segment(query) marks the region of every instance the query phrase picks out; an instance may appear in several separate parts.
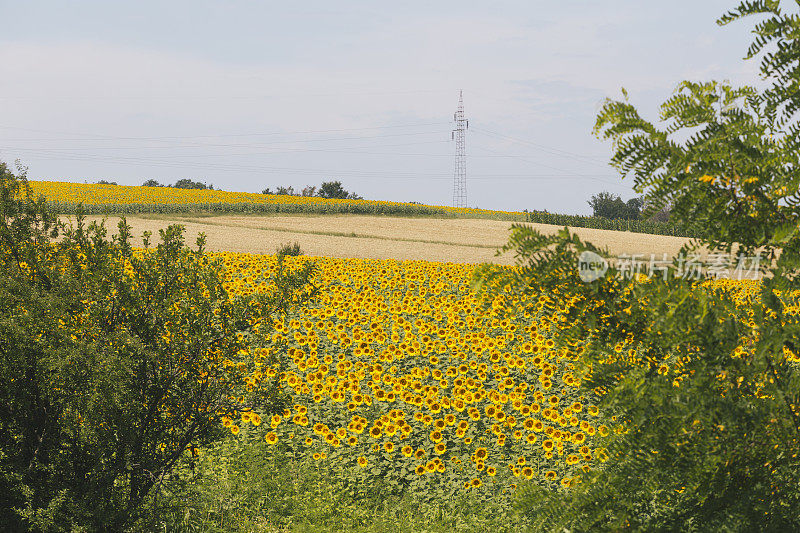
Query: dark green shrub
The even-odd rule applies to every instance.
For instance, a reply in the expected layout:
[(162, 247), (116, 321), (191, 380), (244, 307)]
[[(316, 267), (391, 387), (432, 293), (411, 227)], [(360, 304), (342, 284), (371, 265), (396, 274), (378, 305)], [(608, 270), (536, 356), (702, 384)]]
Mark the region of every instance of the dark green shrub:
[(278, 247), (276, 251), (276, 255), (281, 256), (299, 256), (304, 254), (298, 242), (292, 243), (285, 243)]
[(203, 238), (198, 239), (198, 251), (184, 247), (182, 226), (173, 226), (161, 231), (161, 241), (153, 250), (138, 252), (130, 248), (130, 229), (122, 220), (118, 236), (108, 240), (103, 224), (84, 225), (80, 213), (75, 228), (59, 224), (43, 199), (33, 199), (24, 176), (16, 176), (0, 163), (0, 514), (4, 531), (122, 530), (141, 514), (143, 504), (164, 488), (171, 471), (185, 454), (222, 436), (221, 417), (239, 418), (244, 412), (270, 413), (284, 406), (277, 383), (270, 379), (252, 380), (258, 365), (279, 363), (278, 359), (258, 356), (269, 345), (270, 321), (307, 296), (303, 290), (311, 267), (288, 275), (280, 269), (270, 281), (275, 289), (270, 296), (230, 297), (223, 283), (221, 265), (203, 253)]
[(194, 181), (188, 178), (184, 178), (179, 180), (174, 184), (170, 187), (185, 189), (198, 189), (202, 190), (207, 189), (213, 190), (213, 185), (206, 185), (205, 183), (198, 181)]

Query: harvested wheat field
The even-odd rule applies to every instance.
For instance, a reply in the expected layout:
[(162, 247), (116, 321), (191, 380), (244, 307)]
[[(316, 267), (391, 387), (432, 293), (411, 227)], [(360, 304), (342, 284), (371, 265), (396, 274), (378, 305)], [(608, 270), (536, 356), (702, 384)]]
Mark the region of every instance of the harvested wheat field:
[[(193, 243), (200, 232), (206, 233), (208, 250), (272, 254), (282, 244), (297, 241), (307, 256), (437, 261), (441, 262), (470, 263), (491, 262), (510, 265), (514, 261), (511, 253), (497, 258), (494, 252), (508, 240), (511, 222), (477, 219), (445, 219), (389, 217), (357, 215), (289, 216), (215, 216), (209, 217), (140, 215), (127, 218), (140, 245), (142, 232), (151, 231), (157, 239), (159, 229), (173, 223), (185, 225), (187, 243)], [(582, 228), (576, 228), (574, 233), (602, 248), (606, 246), (612, 255), (633, 254), (674, 255), (688, 239), (684, 238)], [(542, 232), (555, 232), (561, 227), (541, 224), (531, 224)], [(119, 217), (107, 217), (107, 226), (111, 233), (115, 232)], [(89, 217), (99, 221), (102, 217)]]

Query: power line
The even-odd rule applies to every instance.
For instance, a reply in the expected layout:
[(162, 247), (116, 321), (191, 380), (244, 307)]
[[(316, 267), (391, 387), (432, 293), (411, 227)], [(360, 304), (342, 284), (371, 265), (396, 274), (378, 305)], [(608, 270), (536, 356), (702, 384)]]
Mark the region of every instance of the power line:
[(479, 127), (475, 127), (474, 130), (480, 134), (512, 141), (516, 143), (530, 146), (549, 154), (564, 157), (576, 161), (593, 164), (609, 163), (606, 159), (594, 156), (588, 156), (555, 148), (549, 147), (530, 141), (498, 133)]
[(110, 146), (98, 147), (98, 146), (86, 147), (52, 148), (54, 150), (79, 151), (86, 150), (130, 150), (153, 149), (182, 149), (195, 147), (198, 148), (230, 148), (253, 147), (267, 147), (277, 145), (304, 143), (329, 142), (337, 142), (357, 140), (428, 135), (440, 134), (440, 131), (431, 131), (387, 134), (363, 136), (356, 136), (316, 139), (300, 139), (263, 142), (241, 143), (202, 143), (194, 142), (176, 145), (146, 146)]
[[(428, 179), (441, 180), (452, 179), (436, 173), (400, 172), (380, 172), (287, 167), (273, 167), (254, 165), (237, 165), (229, 164), (180, 162), (176, 161), (151, 158), (120, 156), (121, 157), (84, 155), (56, 154), (51, 154), (47, 149), (37, 150), (37, 159), (46, 160), (87, 161), (129, 165), (135, 163), (150, 166), (184, 169), (188, 168), (207, 169), (234, 172), (247, 172), (297, 174), (311, 174), (315, 175), (324, 174), (340, 176), (349, 176), (357, 179), (363, 177), (373, 179), (400, 179), (423, 180)], [(496, 180), (528, 180), (573, 179), (599, 179), (601, 175), (589, 174), (576, 174), (572, 175), (556, 174), (495, 174), (474, 176), (467, 178), (471, 181), (495, 179)]]
[[(450, 141), (441, 140), (434, 141), (368, 146), (359, 146), (343, 149), (319, 148), (296, 148), (273, 150), (266, 150), (242, 152), (196, 153), (186, 153), (170, 154), (171, 158), (190, 158), (221, 157), (262, 156), (291, 154), (314, 153), (355, 154), (390, 156), (409, 156), (442, 157), (452, 158), (452, 154), (438, 153), (379, 152), (369, 151), (370, 148), (386, 148), (408, 146), (431, 145), (437, 143), (449, 143)], [(8, 146), (4, 149), (22, 152), (34, 152), (44, 150), (55, 153), (59, 153), (67, 155), (80, 155), (88, 151), (95, 152), (91, 149), (41, 148), (23, 147), (14, 147)], [(124, 148), (146, 151), (151, 147), (140, 147), (138, 148)]]
[[(0, 129), (83, 137), (76, 139), (42, 139), (26, 138), (19, 141), (41, 142), (50, 141), (77, 142), (119, 141), (142, 141), (159, 143), (159, 146), (127, 146), (63, 147), (43, 148), (6, 146), (0, 150), (28, 153), (41, 160), (80, 161), (130, 165), (134, 164), (167, 168), (214, 170), (222, 172), (235, 172), (300, 175), (323, 174), (360, 179), (442, 180), (447, 178), (437, 173), (423, 173), (408, 171), (371, 171), (351, 170), (341, 171), (312, 168), (281, 167), (222, 162), (197, 162), (191, 160), (201, 157), (228, 157), (302, 153), (335, 153), (389, 156), (452, 157), (441, 154), (375, 152), (368, 149), (373, 148), (430, 144), (447, 141), (428, 141), (365, 146), (366, 151), (356, 151), (363, 147), (319, 148), (302, 147), (276, 150), (269, 150), (273, 146), (327, 142), (337, 143), (357, 140), (426, 135), (438, 133), (434, 131), (422, 131), (305, 139), (218, 143), (200, 142), (196, 139), (237, 138), (323, 134), (327, 133), (364, 132), (441, 125), (443, 122), (422, 122), (410, 124), (321, 130), (305, 130), (289, 132), (265, 132), (210, 135), (139, 137), (52, 131), (0, 125)], [(619, 185), (603, 178), (607, 175), (585, 173), (491, 174), (466, 177), (465, 133), (468, 125), (463, 108), (463, 93), (460, 92), (458, 108), (454, 116), (456, 127), (451, 136), (456, 141), (456, 158), (453, 178), (453, 205), (466, 206), (466, 182), (485, 180), (590, 180)], [(265, 147), (270, 151), (239, 153), (162, 154), (162, 156), (84, 154), (85, 150), (95, 152), (113, 150), (146, 150), (210, 148), (255, 148)], [(585, 159), (590, 157), (544, 146), (535, 143), (476, 127), (482, 135), (510, 140), (517, 143), (536, 147), (542, 151), (576, 160)], [(487, 147), (477, 147), (495, 154), (472, 157), (500, 157), (517, 159), (537, 166), (558, 171), (563, 169), (527, 159), (519, 155), (503, 154)], [(176, 139), (188, 141), (182, 144), (175, 144)]]
[[(84, 137), (84, 139), (73, 139), (77, 141), (82, 140), (152, 140), (156, 141), (163, 140), (188, 139), (213, 138), (244, 137), (312, 134), (359, 131), (427, 126), (442, 126), (444, 122), (427, 122), (421, 123), (354, 128), (348, 128), (317, 130), (308, 130), (273, 132), (265, 132), (242, 134), (220, 134), (210, 135), (145, 137), (137, 136), (116, 136), (104, 134), (92, 134), (25, 128), (0, 125), (0, 129), (4, 129), (61, 135)], [(48, 141), (71, 140), (69, 139), (46, 139), (24, 138), (22, 140)]]
[[(604, 174), (585, 174), (573, 173), (565, 174), (555, 174), (552, 176), (560, 176), (566, 179), (569, 179), (573, 177), (584, 177), (612, 185), (619, 185), (619, 181), (612, 181), (605, 179), (606, 175)], [(500, 157), (507, 157), (514, 158), (532, 165), (558, 171), (562, 170), (561, 168), (528, 159), (523, 156), (513, 155), (509, 155), (505, 156), (497, 156)], [(498, 153), (497, 151), (484, 147), (477, 147), (480, 149)]]
[(42, 99), (51, 100), (55, 99), (66, 100), (104, 100), (108, 101), (115, 100), (180, 100), (185, 101), (192, 100), (196, 101), (207, 100), (256, 100), (273, 99), (341, 96), (345, 94), (349, 96), (376, 96), (430, 93), (440, 92), (432, 89), (416, 89), (401, 91), (346, 91), (323, 93), (301, 93), (297, 92), (248, 95), (192, 95), (188, 94), (172, 95), (119, 95), (97, 94), (65, 95), (55, 95), (51, 94), (41, 95), (0, 95), (0, 100), (37, 100)]

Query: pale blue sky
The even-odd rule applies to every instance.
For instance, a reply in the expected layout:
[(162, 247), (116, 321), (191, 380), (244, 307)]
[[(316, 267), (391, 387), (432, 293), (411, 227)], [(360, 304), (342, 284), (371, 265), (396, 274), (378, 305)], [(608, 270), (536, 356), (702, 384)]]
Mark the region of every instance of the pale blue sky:
[(0, 158), (8, 163), (19, 157), (29, 167), (30, 178), (90, 182), (103, 179), (136, 186), (151, 177), (165, 183), (188, 177), (212, 183), (218, 188), (256, 192), (279, 185), (305, 186), (336, 178), (366, 198), (446, 205), (451, 201), (454, 144), (449, 137), (460, 88), (471, 127), (467, 135), (468, 205), (507, 210), (534, 209), (589, 214), (587, 199), (601, 189), (632, 197), (632, 186), (607, 165), (611, 147), (590, 135), (595, 115), (605, 96), (617, 96), (622, 85), (645, 114), (654, 118), (657, 106), (681, 80), (727, 79), (735, 83), (755, 83), (758, 65), (741, 61), (750, 39), (751, 22), (717, 28), (715, 19), (738, 2), (717, 0), (656, 2), (651, 0), (475, 2), (390, 2), (100, 1), (60, 2), (0, 0), (0, 66)]

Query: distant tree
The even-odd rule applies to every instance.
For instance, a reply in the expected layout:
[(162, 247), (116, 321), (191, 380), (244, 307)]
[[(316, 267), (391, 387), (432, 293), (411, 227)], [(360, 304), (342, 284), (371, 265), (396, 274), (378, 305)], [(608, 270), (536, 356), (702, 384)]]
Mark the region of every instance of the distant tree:
[(644, 206), (644, 199), (641, 197), (635, 197), (630, 199), (626, 202), (626, 206), (628, 210), (629, 218), (638, 219)]
[(213, 185), (206, 185), (204, 182), (194, 181), (190, 179), (185, 178), (177, 181), (172, 187), (176, 188), (187, 189), (206, 189), (213, 190)]
[(346, 191), (342, 186), (341, 181), (332, 181), (330, 182), (325, 182), (319, 187), (308, 185), (297, 191), (291, 186), (278, 186), (275, 191), (268, 187), (262, 190), (262, 194), (270, 194), (311, 197), (315, 196), (323, 198), (344, 199), (350, 199), (359, 200), (364, 198), (356, 194)]
[(592, 196), (588, 203), (592, 208), (594, 217), (616, 218), (616, 215), (624, 204), (619, 196), (613, 195), (606, 191), (604, 191)]
[(350, 193), (344, 189), (340, 181), (329, 181), (327, 182), (323, 182), (319, 189), (318, 194), (319, 197), (331, 199), (363, 199), (354, 193)]
[(279, 186), (278, 186), (276, 191), (275, 194), (280, 195), (292, 195), (292, 196), (296, 195), (296, 194), (292, 186), (287, 187)]
[(614, 195), (606, 191), (593, 195), (588, 203), (592, 207), (594, 216), (612, 219), (625, 219), (634, 220), (640, 218), (641, 211), (645, 201), (641, 198), (631, 198), (628, 202), (624, 202), (619, 195)]
[(142, 186), (145, 187), (163, 187), (163, 185), (157, 181), (153, 179), (149, 179), (143, 183)]
[(118, 183), (116, 182), (112, 182), (104, 180), (100, 180), (96, 182), (96, 184), (107, 185), (118, 185)]
[(327, 182), (323, 182), (319, 190), (318, 195), (323, 198), (334, 199), (346, 199), (349, 193), (342, 187), (342, 183), (339, 181), (329, 181)]

